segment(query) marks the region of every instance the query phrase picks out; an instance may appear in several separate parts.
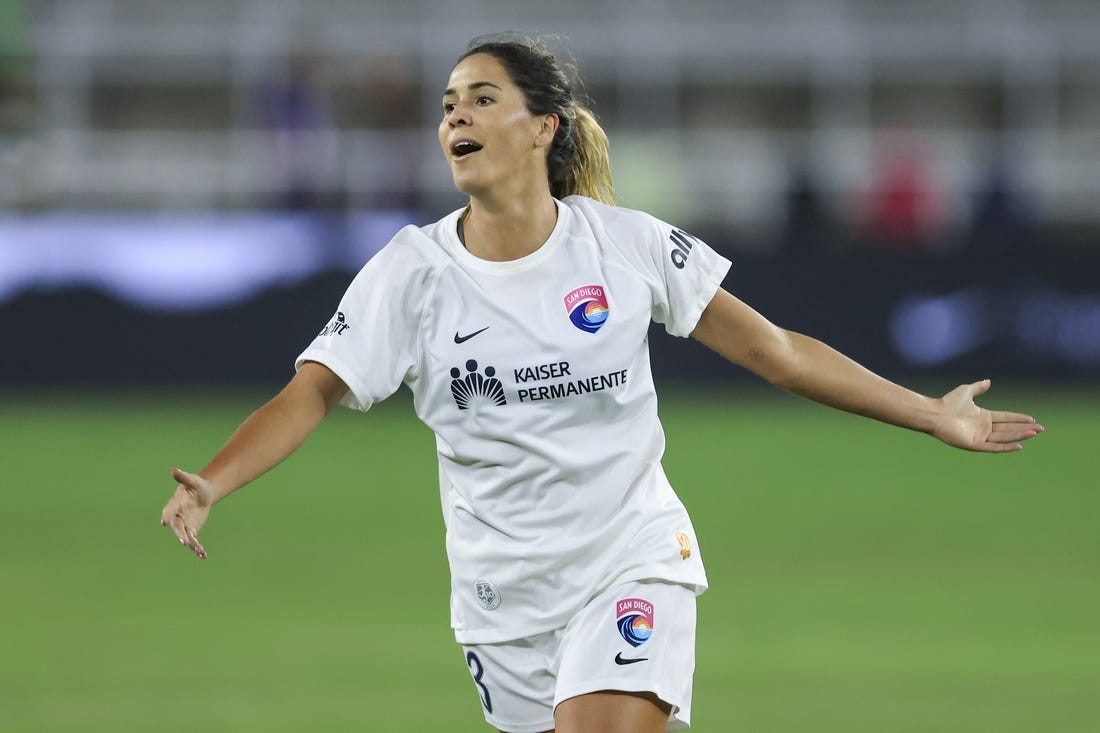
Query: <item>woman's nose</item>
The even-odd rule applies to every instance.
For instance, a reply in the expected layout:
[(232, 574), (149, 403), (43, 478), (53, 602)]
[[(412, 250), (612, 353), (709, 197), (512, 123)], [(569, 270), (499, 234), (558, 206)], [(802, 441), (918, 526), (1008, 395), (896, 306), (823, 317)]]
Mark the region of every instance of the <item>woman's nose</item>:
[(470, 107), (468, 104), (458, 103), (453, 109), (450, 116), (450, 122), (452, 127), (467, 126), (471, 123)]

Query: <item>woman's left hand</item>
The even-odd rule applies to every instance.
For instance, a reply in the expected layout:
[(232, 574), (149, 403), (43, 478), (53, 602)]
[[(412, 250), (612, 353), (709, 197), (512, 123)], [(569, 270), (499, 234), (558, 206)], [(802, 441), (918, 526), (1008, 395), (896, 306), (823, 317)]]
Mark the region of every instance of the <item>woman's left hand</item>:
[(1022, 449), (1021, 442), (1042, 432), (1045, 428), (1028, 415), (1010, 412), (985, 410), (974, 403), (974, 398), (986, 392), (990, 387), (991, 381), (987, 379), (970, 384), (961, 385), (945, 395), (940, 401), (944, 408), (943, 416), (932, 435), (947, 444), (967, 450), (986, 452), (1008, 452)]

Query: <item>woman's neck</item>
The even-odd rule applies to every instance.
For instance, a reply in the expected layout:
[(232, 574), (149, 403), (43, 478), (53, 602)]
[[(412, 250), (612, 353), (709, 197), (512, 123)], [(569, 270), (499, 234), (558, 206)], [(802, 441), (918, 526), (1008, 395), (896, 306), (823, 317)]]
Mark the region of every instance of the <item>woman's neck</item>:
[(465, 246), (470, 253), (482, 259), (493, 261), (512, 261), (528, 255), (540, 248), (547, 240), (555, 227), (557, 219), (557, 207), (552, 196), (547, 192), (531, 201), (519, 197), (502, 202), (489, 202), (473, 197), (462, 219)]

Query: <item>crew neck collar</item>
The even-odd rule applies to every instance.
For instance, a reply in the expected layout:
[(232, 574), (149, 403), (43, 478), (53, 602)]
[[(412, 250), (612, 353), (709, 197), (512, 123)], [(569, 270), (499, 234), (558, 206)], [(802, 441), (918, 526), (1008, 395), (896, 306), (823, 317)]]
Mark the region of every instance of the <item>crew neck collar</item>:
[(555, 226), (544, 243), (533, 252), (518, 259), (506, 261), (494, 261), (483, 259), (474, 255), (468, 251), (458, 236), (458, 224), (466, 208), (459, 209), (451, 213), (444, 222), (444, 234), (457, 260), (464, 265), (484, 272), (504, 274), (526, 270), (536, 266), (547, 260), (560, 245), (561, 235), (565, 228), (569, 210), (558, 199), (554, 199), (557, 215)]

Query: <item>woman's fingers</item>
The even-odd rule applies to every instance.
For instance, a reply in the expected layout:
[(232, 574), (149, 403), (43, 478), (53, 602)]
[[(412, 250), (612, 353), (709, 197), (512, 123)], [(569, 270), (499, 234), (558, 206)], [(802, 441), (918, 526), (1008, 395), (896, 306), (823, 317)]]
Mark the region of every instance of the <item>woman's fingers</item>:
[(1042, 426), (1037, 424), (1034, 417), (1025, 414), (1002, 411), (992, 411), (991, 414), (994, 423), (1014, 423), (1029, 424), (1037, 427), (1040, 432), (1044, 429)]
[(176, 537), (179, 539), (180, 543), (193, 551), (202, 559), (207, 559), (207, 554), (204, 548), (197, 538), (197, 532), (187, 525), (182, 517), (177, 515), (168, 523)]
[(1036, 422), (1032, 416), (1019, 413), (1001, 411), (991, 412), (992, 422), (992, 427), (990, 439), (1002, 442), (1026, 440), (1044, 431), (1045, 427)]
[(178, 503), (174, 496), (162, 510), (161, 523), (162, 526), (166, 526), (170, 524), (172, 518), (176, 516), (178, 509)]
[(181, 544), (186, 546), (188, 543), (187, 530), (182, 516), (176, 515), (168, 520), (168, 525)]
[(1042, 426), (1032, 423), (998, 423), (994, 422), (989, 440), (996, 442), (1009, 442), (1025, 440), (1035, 436), (1043, 430)]
[(983, 394), (989, 390), (991, 386), (991, 380), (987, 379), (984, 379), (977, 382), (967, 385), (971, 398), (979, 396)]
[(187, 517), (195, 519), (201, 527), (204, 512), (202, 508), (208, 504), (209, 499), (205, 492), (202, 478), (176, 467), (172, 471), (172, 476), (179, 484), (175, 493), (162, 512), (161, 524), (170, 527), (180, 543), (193, 551), (202, 559), (207, 559), (207, 553), (197, 538), (197, 529), (189, 524)]
[(189, 528), (185, 528), (187, 539), (188, 537), (188, 545), (196, 554), (200, 559), (207, 559), (206, 551), (198, 540), (196, 533)]
[(1004, 452), (1010, 452), (1022, 450), (1023, 446), (1017, 442), (995, 442), (990, 440), (980, 449), (985, 452), (993, 452), (997, 453)]
[(184, 526), (185, 536), (187, 540), (187, 546), (191, 549), (201, 558), (205, 559), (205, 552), (201, 544), (198, 540), (196, 531), (185, 524)]
[(194, 474), (189, 473), (175, 466), (172, 470), (172, 476), (179, 484), (185, 487), (188, 491), (195, 492), (199, 491), (201, 487), (201, 478)]

